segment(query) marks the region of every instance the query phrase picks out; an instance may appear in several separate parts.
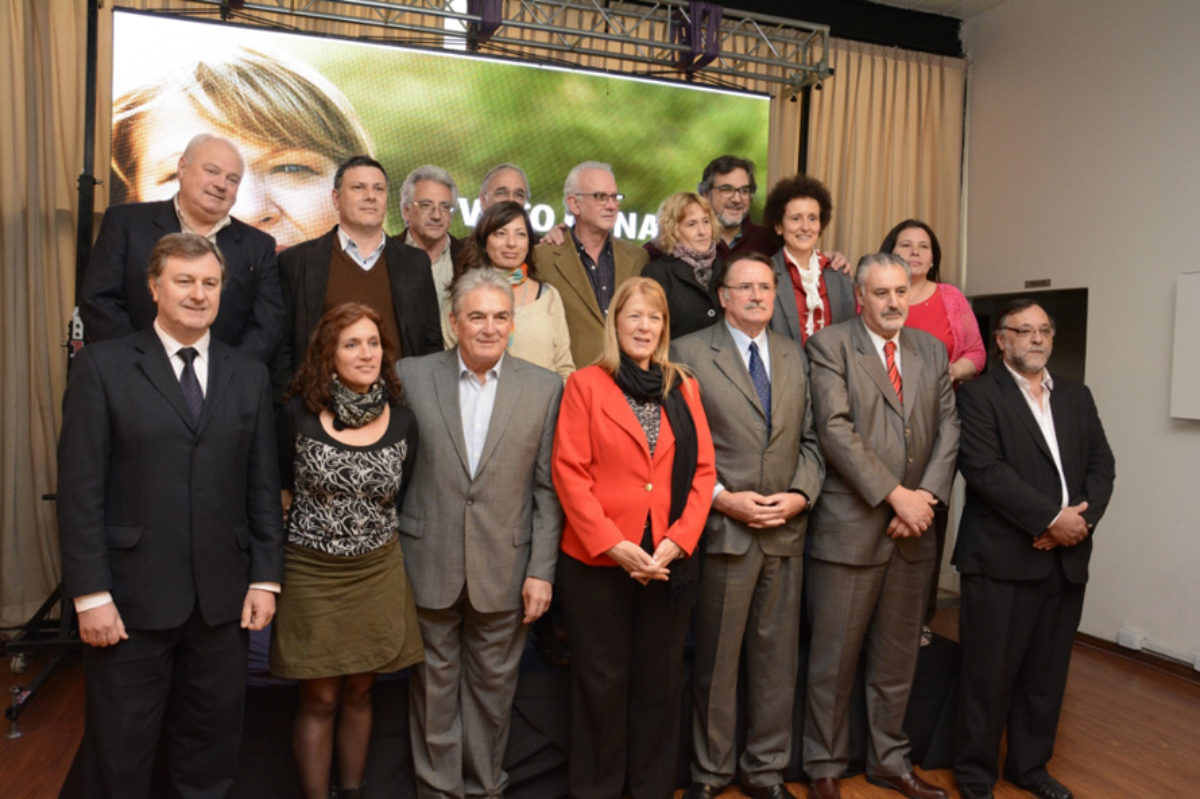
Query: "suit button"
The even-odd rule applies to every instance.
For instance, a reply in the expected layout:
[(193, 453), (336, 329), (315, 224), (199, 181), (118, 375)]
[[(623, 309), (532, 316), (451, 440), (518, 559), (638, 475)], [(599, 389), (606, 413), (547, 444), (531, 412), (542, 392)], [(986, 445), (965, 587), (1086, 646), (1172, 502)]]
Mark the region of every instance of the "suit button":
[(652, 491), (653, 487), (652, 483), (646, 483), (644, 486), (645, 491), (650, 492)]
[(468, 498), (466, 501), (466, 504), (469, 505), (473, 505), (473, 499)]
[(714, 309), (708, 309), (707, 314), (710, 318), (716, 316), (716, 313)]
[(914, 461), (915, 460), (911, 457), (908, 457), (907, 462), (911, 465)]

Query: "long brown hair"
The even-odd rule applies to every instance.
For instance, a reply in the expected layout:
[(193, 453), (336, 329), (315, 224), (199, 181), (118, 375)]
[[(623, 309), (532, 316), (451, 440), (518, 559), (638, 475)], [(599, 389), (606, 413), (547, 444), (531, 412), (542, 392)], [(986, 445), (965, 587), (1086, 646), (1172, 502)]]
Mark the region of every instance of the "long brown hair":
[(336, 373), (335, 354), (341, 333), (348, 327), (365, 318), (373, 322), (379, 332), (382, 352), (381, 371), (385, 392), (391, 402), (404, 402), (404, 391), (394, 367), (396, 356), (395, 346), (382, 331), (382, 317), (375, 309), (362, 303), (348, 302), (331, 308), (321, 318), (309, 339), (304, 358), (289, 386), (287, 397), (299, 396), (310, 411), (316, 413), (329, 408), (331, 403), (330, 387), (332, 375)]

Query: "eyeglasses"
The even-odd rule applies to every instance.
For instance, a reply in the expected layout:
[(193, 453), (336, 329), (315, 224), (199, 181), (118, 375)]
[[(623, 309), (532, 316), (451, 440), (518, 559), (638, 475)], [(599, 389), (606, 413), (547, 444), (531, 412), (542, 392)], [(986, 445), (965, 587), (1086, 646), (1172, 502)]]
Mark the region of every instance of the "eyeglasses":
[(1017, 328), (1005, 326), (1001, 328), (1012, 333), (1022, 340), (1029, 339), (1036, 333), (1043, 339), (1048, 339), (1053, 337), (1056, 331), (1053, 326), (1044, 326), (1036, 328), (1032, 327), (1025, 327)]
[(491, 194), (492, 198), (499, 201), (510, 200), (522, 203), (526, 202), (528, 198), (527, 192), (522, 189), (511, 190), (506, 187), (494, 190)]
[(583, 198), (587, 198), (601, 205), (609, 202), (613, 202), (620, 204), (624, 199), (626, 195), (619, 193), (612, 194), (601, 192), (596, 192), (592, 193), (576, 193), (575, 196)]
[(436, 208), (444, 214), (451, 216), (454, 214), (455, 208), (453, 204), (446, 202), (436, 203), (430, 200), (422, 200), (414, 203), (421, 214), (428, 215)]
[(723, 287), (736, 294), (743, 295), (748, 295), (756, 291), (762, 294), (767, 294), (771, 293), (775, 290), (775, 286), (769, 283), (742, 283), (734, 285), (723, 284)]
[(713, 189), (719, 194), (726, 197), (736, 193), (744, 198), (748, 198), (754, 194), (755, 188), (749, 185), (745, 186), (737, 187), (727, 184), (716, 186)]

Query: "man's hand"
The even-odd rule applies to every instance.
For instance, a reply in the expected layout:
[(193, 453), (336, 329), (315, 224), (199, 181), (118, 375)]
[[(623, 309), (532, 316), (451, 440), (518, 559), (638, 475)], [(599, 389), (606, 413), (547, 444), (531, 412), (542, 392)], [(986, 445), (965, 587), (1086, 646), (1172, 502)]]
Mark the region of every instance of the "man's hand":
[(249, 588), (243, 604), (240, 627), (253, 631), (262, 630), (269, 624), (275, 614), (276, 600), (274, 592), (256, 588)]
[(540, 237), (540, 243), (546, 243), (553, 246), (560, 245), (565, 241), (569, 227), (565, 222), (561, 222), (553, 227)]
[(788, 491), (769, 495), (763, 498), (762, 508), (775, 514), (774, 518), (780, 525), (806, 509), (807, 505), (807, 498), (801, 493)]
[(898, 516), (894, 516), (890, 522), (886, 532), (888, 536), (894, 539), (917, 537), (921, 537), (921, 531), (913, 528), (901, 520)]
[[(925, 489), (910, 490), (901, 485), (897, 485), (885, 499), (892, 507), (896, 516), (902, 524), (907, 526), (912, 533), (918, 535), (926, 530), (933, 521), (933, 508), (937, 503), (937, 499)], [(889, 523), (889, 536), (894, 531)]]
[(549, 608), (552, 596), (552, 585), (548, 581), (533, 577), (528, 577), (523, 581), (522, 592), (522, 597), (524, 608), (523, 624), (531, 624), (543, 615)]
[(851, 270), (849, 261), (844, 254), (838, 252), (830, 253), (830, 268), (849, 274)]
[(78, 628), (81, 640), (85, 644), (96, 647), (107, 647), (129, 638), (115, 603), (109, 602), (103, 605), (78, 613), (77, 618)]
[(1034, 547), (1046, 549), (1053, 547), (1038, 546), (1038, 541), (1047, 536), (1058, 546), (1073, 546), (1083, 541), (1089, 533), (1088, 524), (1081, 514), (1087, 509), (1088, 503), (1084, 501), (1075, 506), (1064, 507), (1058, 517), (1045, 532), (1034, 541)]
[(779, 518), (779, 510), (769, 502), (769, 498), (754, 491), (733, 492), (726, 490), (719, 493), (713, 502), (712, 508), (753, 528), (762, 529), (781, 525), (784, 520)]

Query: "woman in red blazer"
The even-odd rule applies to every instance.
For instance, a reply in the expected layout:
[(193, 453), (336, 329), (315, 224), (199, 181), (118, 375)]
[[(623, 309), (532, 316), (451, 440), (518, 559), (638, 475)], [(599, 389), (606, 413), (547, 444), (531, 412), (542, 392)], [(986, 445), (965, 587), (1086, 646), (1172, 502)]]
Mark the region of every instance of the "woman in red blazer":
[(669, 319), (666, 297), (657, 281), (633, 277), (617, 287), (605, 324), (604, 354), (597, 363), (574, 373), (567, 381), (556, 430), (552, 476), (566, 517), (557, 577), (571, 647), (572, 716), (568, 774), (570, 795), (576, 799), (618, 799), (627, 787), (631, 799), (663, 799), (674, 792), (682, 695), (683, 646), (698, 585), (699, 558), (692, 558), (706, 520), (715, 479), (713, 445), (695, 381), (668, 359)]

